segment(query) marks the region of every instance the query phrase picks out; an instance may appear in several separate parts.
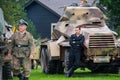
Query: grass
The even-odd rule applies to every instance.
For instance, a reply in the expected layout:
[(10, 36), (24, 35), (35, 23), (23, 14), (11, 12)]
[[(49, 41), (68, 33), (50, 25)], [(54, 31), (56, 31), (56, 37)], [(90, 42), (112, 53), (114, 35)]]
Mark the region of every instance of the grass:
[[(72, 78), (67, 78), (66, 79), (65, 74), (51, 74), (53, 75), (49, 74), (45, 74), (41, 72), (41, 71), (39, 67), (36, 71), (36, 69), (32, 70), (31, 75), (29, 80), (120, 80), (120, 73), (118, 74), (114, 74), (106, 73), (108, 74), (103, 73), (105, 74), (99, 73), (100, 74), (96, 73), (98, 74), (92, 73), (87, 69), (84, 70), (86, 71), (83, 71), (79, 69), (76, 70), (74, 74), (74, 77)], [(16, 77), (15, 76), (13, 80), (20, 80)]]

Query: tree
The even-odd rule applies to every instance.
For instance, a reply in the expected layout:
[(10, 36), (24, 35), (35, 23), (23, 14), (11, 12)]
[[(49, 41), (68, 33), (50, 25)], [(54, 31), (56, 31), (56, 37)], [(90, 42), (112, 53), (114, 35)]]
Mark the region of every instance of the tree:
[(100, 0), (100, 4), (106, 7), (108, 11), (108, 15), (110, 22), (111, 25), (112, 23), (112, 27), (113, 26), (115, 31), (117, 31), (117, 32), (120, 36), (120, 16), (119, 11), (120, 13), (120, 8), (119, 3), (120, 5), (120, 0)]
[(5, 20), (10, 24), (14, 26), (18, 26), (18, 21), (21, 19), (23, 19), (27, 21), (29, 26), (27, 29), (29, 30), (27, 31), (30, 31), (33, 35), (35, 38), (39, 37), (37, 33), (36, 32), (35, 27), (31, 20), (29, 19), (28, 18), (26, 13), (24, 9), (24, 5), (30, 0), (0, 0), (0, 7), (3, 9), (4, 15)]

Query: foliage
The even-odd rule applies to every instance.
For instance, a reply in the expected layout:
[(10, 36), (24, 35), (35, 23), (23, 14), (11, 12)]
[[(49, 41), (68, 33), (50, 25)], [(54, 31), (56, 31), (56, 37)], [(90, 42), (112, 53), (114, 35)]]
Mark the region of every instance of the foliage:
[(27, 17), (27, 15), (24, 9), (24, 5), (30, 0), (0, 0), (0, 7), (3, 9), (4, 13), (5, 20), (9, 23), (7, 24), (10, 24), (14, 26), (17, 26), (18, 28), (18, 21), (21, 19), (23, 19), (27, 21), (29, 25), (29, 27), (27, 28), (29, 32), (31, 32), (35, 38), (39, 36), (37, 34), (35, 28), (35, 27), (31, 20), (30, 21)]
[(101, 4), (106, 7), (108, 11), (107, 11), (109, 19), (110, 19), (110, 25), (112, 25), (115, 31), (117, 31), (120, 36), (119, 28), (120, 26), (120, 16), (119, 11), (120, 13), (120, 8), (119, 3), (120, 5), (120, 0), (100, 0), (100, 4)]

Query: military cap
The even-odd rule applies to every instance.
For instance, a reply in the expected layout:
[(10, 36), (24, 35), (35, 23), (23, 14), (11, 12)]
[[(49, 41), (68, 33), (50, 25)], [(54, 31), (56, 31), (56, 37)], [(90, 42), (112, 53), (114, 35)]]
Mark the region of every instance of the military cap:
[(86, 2), (87, 3), (89, 1), (85, 0), (80, 0)]
[(24, 25), (28, 26), (28, 24), (25, 20), (21, 19), (19, 21), (19, 25)]

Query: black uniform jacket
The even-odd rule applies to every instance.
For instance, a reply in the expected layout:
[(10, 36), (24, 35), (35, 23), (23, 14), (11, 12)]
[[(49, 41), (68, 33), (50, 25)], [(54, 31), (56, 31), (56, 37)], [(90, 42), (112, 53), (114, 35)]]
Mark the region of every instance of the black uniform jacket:
[(71, 35), (69, 42), (71, 46), (71, 48), (77, 50), (75, 49), (79, 49), (83, 47), (85, 39), (83, 35), (81, 33), (78, 37), (76, 34), (72, 34), (74, 35)]

